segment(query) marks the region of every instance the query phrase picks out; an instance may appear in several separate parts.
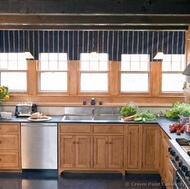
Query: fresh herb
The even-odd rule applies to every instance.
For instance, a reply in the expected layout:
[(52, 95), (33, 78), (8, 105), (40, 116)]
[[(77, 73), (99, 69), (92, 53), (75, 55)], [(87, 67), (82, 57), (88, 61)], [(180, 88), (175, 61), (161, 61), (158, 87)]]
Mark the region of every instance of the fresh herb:
[(143, 122), (147, 121), (151, 121), (156, 120), (156, 116), (148, 110), (144, 112), (140, 112), (135, 115), (134, 121), (143, 121)]
[(176, 102), (174, 103), (173, 103), (171, 108), (170, 109), (166, 111), (166, 115), (164, 115), (168, 118), (175, 119), (177, 119), (181, 116), (179, 115), (188, 116), (190, 115), (190, 104), (184, 103)]
[(137, 112), (137, 107), (128, 105), (127, 105), (123, 107), (122, 107), (120, 111), (120, 115), (123, 117), (131, 116), (136, 114)]

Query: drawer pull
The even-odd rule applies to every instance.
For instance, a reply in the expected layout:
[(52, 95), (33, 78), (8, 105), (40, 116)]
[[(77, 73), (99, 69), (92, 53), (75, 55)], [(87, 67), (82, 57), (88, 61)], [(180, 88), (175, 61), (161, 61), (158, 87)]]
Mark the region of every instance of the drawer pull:
[(0, 140), (0, 145), (2, 143)]
[(2, 161), (1, 157), (0, 160), (1, 161)]

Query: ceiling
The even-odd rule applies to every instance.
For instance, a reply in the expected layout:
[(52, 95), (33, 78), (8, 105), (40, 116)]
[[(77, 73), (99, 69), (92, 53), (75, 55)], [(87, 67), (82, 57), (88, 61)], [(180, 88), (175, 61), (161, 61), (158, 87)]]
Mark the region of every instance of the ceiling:
[(190, 0), (95, 0), (53, 0), (2, 0), (0, 8), (0, 29), (56, 29), (97, 30), (128, 30), (132, 29), (153, 30), (187, 30), (190, 23)]

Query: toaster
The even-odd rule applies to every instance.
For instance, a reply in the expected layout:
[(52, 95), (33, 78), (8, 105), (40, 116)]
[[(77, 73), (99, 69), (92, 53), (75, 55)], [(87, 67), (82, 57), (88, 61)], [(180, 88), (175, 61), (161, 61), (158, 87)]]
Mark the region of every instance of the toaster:
[(18, 117), (30, 117), (32, 113), (38, 112), (37, 111), (37, 105), (32, 103), (20, 103), (16, 105), (15, 110), (15, 116)]

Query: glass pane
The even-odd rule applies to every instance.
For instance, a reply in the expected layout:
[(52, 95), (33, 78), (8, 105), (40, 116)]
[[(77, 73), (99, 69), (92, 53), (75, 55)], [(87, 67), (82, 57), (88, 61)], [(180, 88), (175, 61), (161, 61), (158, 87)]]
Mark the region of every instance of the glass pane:
[(181, 69), (181, 63), (179, 62), (174, 62), (173, 60), (172, 65), (172, 71), (180, 71)]
[(96, 71), (98, 70), (101, 71), (107, 71), (108, 69), (108, 54), (106, 53), (81, 53), (80, 56), (80, 61), (81, 59), (80, 66), (80, 70), (87, 71), (89, 70), (94, 71), (92, 70)]
[(121, 57), (121, 71), (149, 71), (150, 59), (148, 54), (129, 54), (131, 55), (122, 54)]
[(171, 62), (162, 62), (162, 71), (171, 71)]
[(8, 53), (0, 53), (0, 61), (3, 60), (7, 60), (8, 58)]
[(67, 65), (67, 61), (59, 61), (59, 68), (57, 69), (62, 70), (67, 70), (68, 69)]
[(39, 55), (39, 59), (42, 61), (50, 59), (49, 58), (48, 53), (40, 53)]
[(132, 74), (121, 74), (121, 92), (147, 92), (149, 91), (148, 87), (149, 89), (149, 79), (148, 74), (143, 74), (137, 73), (139, 74), (130, 73)]
[(108, 61), (108, 54), (106, 53), (99, 53), (99, 59), (103, 61)]
[(67, 91), (67, 73), (65, 72), (42, 72), (40, 75), (40, 91)]
[(107, 73), (81, 73), (81, 82), (80, 91), (83, 92), (107, 92), (108, 90), (108, 77)]
[(27, 68), (27, 62), (25, 58), (23, 57), (24, 53), (0, 53), (0, 69), (17, 70), (26, 70)]
[(86, 60), (86, 61), (89, 60), (89, 55), (91, 54), (87, 53), (81, 53), (80, 55), (80, 59), (81, 61)]
[(183, 71), (185, 68), (185, 63), (184, 59), (185, 61), (184, 57), (186, 57), (182, 54), (167, 54), (163, 56), (165, 57), (164, 58), (162, 62), (162, 71)]
[(26, 60), (21, 60), (19, 61), (17, 66), (18, 70), (27, 70), (27, 64)]
[(162, 74), (162, 92), (182, 92), (183, 90), (184, 78), (182, 74)]
[(58, 70), (58, 68), (57, 61), (51, 61), (53, 60), (49, 61), (49, 70)]
[(48, 70), (49, 68), (49, 61), (48, 60), (44, 60), (40, 62), (40, 70)]
[(0, 69), (4, 70), (2, 69), (8, 69), (8, 67), (7, 60), (4, 61), (3, 59), (1, 62), (0, 60)]
[(121, 57), (122, 61), (130, 61), (131, 60), (131, 56), (126, 54), (122, 54)]
[(149, 71), (150, 70), (149, 65), (150, 65), (149, 62), (144, 62), (144, 61), (140, 63), (140, 70), (143, 71)]
[(8, 64), (8, 69), (11, 70), (17, 70), (17, 61), (15, 60), (11, 61), (9, 61)]
[(99, 63), (99, 70), (103, 71), (107, 71), (108, 69), (108, 61), (103, 62), (105, 61), (101, 61), (101, 63)]
[(84, 70), (82, 71), (86, 70), (90, 70), (89, 66), (89, 62), (87, 61), (81, 61), (80, 64), (80, 70)]
[(58, 57), (59, 61), (63, 60), (67, 60), (67, 53), (58, 53)]
[(1, 85), (8, 86), (10, 91), (19, 91), (23, 92), (27, 90), (27, 84), (26, 73), (20, 72), (15, 73), (11, 72), (2, 72), (1, 75)]
[(16, 60), (14, 61), (18, 60), (18, 56), (17, 53), (8, 53), (8, 59), (11, 60)]
[(94, 60), (90, 62), (90, 70), (99, 70), (99, 62)]
[(121, 71), (130, 71), (130, 62), (128, 62), (122, 61), (121, 64)]
[(131, 61), (131, 71), (140, 71), (140, 64), (139, 66), (140, 62), (133, 61), (132, 63)]
[(57, 61), (58, 59), (58, 53), (49, 53), (49, 60), (52, 61)]

